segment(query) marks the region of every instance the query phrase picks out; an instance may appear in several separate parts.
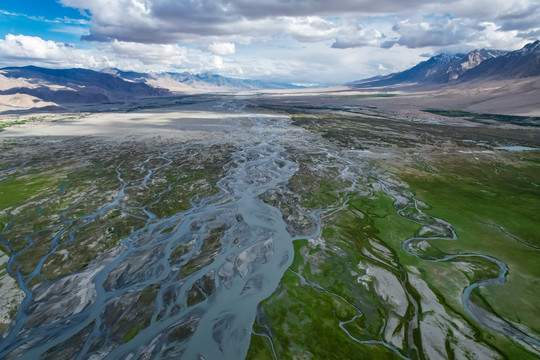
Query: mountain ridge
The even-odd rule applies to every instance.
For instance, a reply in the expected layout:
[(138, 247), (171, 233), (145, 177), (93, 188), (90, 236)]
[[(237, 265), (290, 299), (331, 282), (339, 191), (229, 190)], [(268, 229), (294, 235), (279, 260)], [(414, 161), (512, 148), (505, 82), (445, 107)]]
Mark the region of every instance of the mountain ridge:
[(303, 88), (292, 84), (277, 82), (269, 82), (258, 80), (245, 79), (230, 77), (209, 73), (172, 72), (154, 73), (143, 73), (131, 71), (124, 71), (117, 68), (105, 68), (100, 72), (111, 74), (119, 77), (128, 80), (150, 84), (159, 84), (172, 87), (171, 83), (176, 83), (177, 87), (181, 87), (185, 85), (195, 88), (212, 88), (224, 90), (252, 90), (275, 89), (286, 89)]
[(156, 74), (131, 71), (124, 71), (113, 68), (108, 68), (98, 71), (83, 68), (57, 69), (34, 66), (12, 67), (0, 68), (0, 113), (13, 113), (33, 111), (60, 111), (98, 105), (102, 108), (123, 106), (122, 103), (132, 103), (143, 98), (148, 99), (173, 95), (173, 91), (178, 91), (186, 93), (207, 92), (220, 92), (271, 89), (287, 89), (299, 87), (290, 84), (265, 82), (258, 80), (235, 79), (213, 74), (169, 73)]
[(525, 45), (521, 50), (508, 51), (485, 49), (476, 49), (464, 54), (438, 54), (410, 68), (400, 72), (390, 74), (356, 81), (346, 84), (353, 87), (373, 87), (403, 85), (437, 85), (456, 84), (473, 81), (500, 80), (536, 76), (540, 76), (540, 40)]
[(169, 95), (171, 91), (161, 88), (157, 88), (141, 83), (129, 82), (109, 74), (100, 73), (92, 70), (78, 68), (66, 69), (53, 69), (34, 66), (26, 66), (22, 67), (7, 67), (0, 69), (0, 74), (3, 78), (12, 79), (11, 86), (3, 86), (0, 95), (13, 95), (18, 94), (32, 96), (45, 101), (68, 104), (89, 103), (106, 102), (129, 99), (135, 97), (148, 97)]

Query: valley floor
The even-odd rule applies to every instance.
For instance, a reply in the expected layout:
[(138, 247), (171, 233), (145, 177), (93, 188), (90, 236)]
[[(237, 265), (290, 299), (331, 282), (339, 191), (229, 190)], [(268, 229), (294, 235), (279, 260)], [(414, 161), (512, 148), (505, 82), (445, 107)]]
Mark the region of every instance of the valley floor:
[[(355, 359), (540, 358), (539, 266), (540, 254), (540, 150), (540, 139), (539, 120), (533, 117), (493, 116), (470, 112), (418, 108), (400, 109), (397, 100), (387, 107), (383, 95), (314, 94), (293, 96), (276, 93), (249, 95), (199, 95), (178, 103), (173, 99), (130, 111), (41, 115), (6, 128), (0, 135), (0, 291), (1, 358), (143, 358)], [(497, 148), (518, 145), (517, 152)]]

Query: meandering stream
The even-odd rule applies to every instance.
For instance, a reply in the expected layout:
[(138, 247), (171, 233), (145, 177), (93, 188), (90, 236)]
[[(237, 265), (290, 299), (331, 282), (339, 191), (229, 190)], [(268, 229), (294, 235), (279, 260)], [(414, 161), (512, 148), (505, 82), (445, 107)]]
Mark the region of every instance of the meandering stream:
[[(491, 278), (478, 280), (465, 288), (461, 296), (463, 306), (468, 315), (481, 325), (495, 332), (521, 340), (533, 345), (540, 346), (540, 340), (516, 328), (507, 321), (475, 304), (471, 299), (472, 291), (476, 288), (484, 286), (503, 285), (506, 281), (506, 275), (508, 271), (508, 265), (495, 257), (483, 254), (470, 253), (456, 254), (448, 254), (440, 256), (432, 256), (426, 255), (416, 249), (413, 245), (421, 241), (438, 240), (457, 240), (458, 238), (450, 223), (426, 214), (419, 208), (418, 201), (414, 198), (408, 200), (411, 202), (404, 206), (397, 199), (404, 199), (403, 195), (394, 189), (391, 189), (385, 181), (378, 179), (384, 192), (396, 199), (396, 203), (394, 205), (398, 214), (402, 217), (423, 226), (428, 226), (440, 234), (435, 236), (415, 237), (411, 237), (403, 242), (402, 248), (410, 254), (425, 261), (439, 262), (448, 261), (461, 258), (480, 258), (485, 259), (497, 265), (498, 269), (497, 276)], [(408, 216), (405, 212), (409, 207), (413, 207), (417, 213), (416, 217)]]

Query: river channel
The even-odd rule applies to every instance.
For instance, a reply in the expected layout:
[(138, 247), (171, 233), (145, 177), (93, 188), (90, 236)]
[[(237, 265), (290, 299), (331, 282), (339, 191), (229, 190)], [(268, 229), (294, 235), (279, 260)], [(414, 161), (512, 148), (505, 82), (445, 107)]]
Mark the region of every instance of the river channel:
[[(469, 315), (484, 327), (531, 344), (540, 345), (537, 340), (471, 302), (471, 292), (478, 286), (503, 285), (508, 268), (504, 262), (483, 254), (454, 254), (432, 258), (424, 255), (416, 248), (419, 242), (437, 239), (456, 240), (451, 224), (423, 213), (414, 197), (402, 188), (363, 171), (365, 160), (359, 155), (345, 157), (337, 149), (329, 150), (307, 138), (296, 137), (308, 131), (291, 127), (289, 117), (272, 114), (247, 113), (241, 100), (227, 100), (214, 103), (212, 111), (227, 113), (220, 121), (236, 130), (225, 135), (230, 143), (238, 139), (237, 149), (225, 168), (226, 174), (217, 184), (219, 191), (213, 196), (191, 199), (191, 209), (160, 219), (145, 207), (131, 208), (123, 203), (127, 191), (145, 187), (157, 172), (172, 165), (175, 154), (185, 150), (184, 145), (150, 155), (138, 165), (147, 172), (137, 184), (126, 183), (119, 163), (116, 174), (121, 187), (114, 199), (94, 213), (68, 220), (69, 207), (61, 214), (62, 222), (51, 242), (50, 251), (41, 258), (37, 267), (26, 277), (19, 272), (15, 257), (32, 246), (32, 238), (27, 238), (28, 246), (17, 253), (12, 252), (8, 265), (25, 295), (14, 320), (0, 342), (0, 358), (13, 359), (53, 358), (57, 349), (73, 349), (70, 357), (78, 359), (242, 359), (246, 357), (259, 304), (274, 292), (294, 258), (293, 238), (279, 210), (261, 200), (260, 196), (287, 183), (299, 168), (285, 148), (294, 144), (307, 154), (321, 153), (321, 166), (341, 167), (340, 177), (351, 184), (345, 193), (366, 193), (365, 180), (376, 179), (382, 190), (396, 200), (395, 209), (400, 216), (432, 230), (433, 236), (409, 238), (403, 242), (403, 250), (425, 261), (446, 261), (458, 258), (479, 257), (499, 265), (499, 276), (473, 283), (464, 290), (462, 297), (463, 306)], [(114, 208), (120, 209), (122, 213), (145, 221), (145, 226), (124, 238), (119, 246), (99, 256), (84, 270), (31, 287), (32, 278), (41, 275), (42, 267), (49, 257), (57, 252), (62, 235), (69, 242), (76, 242), (76, 234), (101, 215)], [(124, 317), (141, 310), (129, 306), (144, 290), (156, 289), (148, 324), (140, 328), (128, 342), (111, 337), (111, 327)], [(304, 284), (337, 297), (358, 311), (354, 318), (338, 323), (346, 336), (358, 343), (382, 345), (400, 358), (407, 358), (401, 350), (382, 339), (360, 340), (354, 338), (345, 326), (362, 316), (363, 310), (296, 273)], [(409, 328), (409, 354), (414, 350), (413, 331), (418, 325), (418, 306), (401, 280), (408, 300), (415, 309)], [(315, 238), (321, 235), (321, 218), (316, 213), (306, 214), (313, 223), (313, 234), (302, 234), (303, 238)], [(56, 196), (38, 205), (39, 211), (69, 188), (70, 183), (63, 183)], [(178, 249), (182, 249), (182, 256), (178, 257)]]
[[(289, 123), (288, 117), (262, 115), (248, 116), (249, 125), (236, 128), (244, 140), (239, 150), (233, 154), (226, 176), (218, 182), (219, 191), (216, 195), (194, 201), (191, 209), (164, 219), (158, 219), (144, 207), (146, 226), (123, 240), (121, 246), (105, 255), (85, 270), (39, 286), (31, 290), (28, 284), (32, 278), (16, 274), (26, 297), (19, 309), (11, 330), (0, 344), (0, 358), (38, 359), (56, 346), (68, 346), (71, 337), (78, 332), (85, 343), (75, 357), (80, 359), (93, 358), (119, 359), (138, 358), (176, 358), (191, 359), (244, 358), (247, 351), (258, 304), (274, 291), (293, 258), (292, 239), (278, 210), (259, 199), (259, 195), (288, 181), (298, 168), (279, 143), (280, 138), (287, 134)], [(159, 285), (151, 323), (127, 343), (119, 344), (108, 339), (108, 306), (151, 285)], [(169, 152), (147, 158), (141, 166), (158, 156), (164, 164), (150, 169), (140, 184), (128, 185), (117, 168), (118, 181), (123, 185), (115, 199), (95, 213), (84, 216), (82, 228), (110, 207), (120, 207), (125, 212), (129, 211), (122, 203), (126, 189), (144, 185), (158, 169), (170, 165)], [(184, 266), (204, 254), (205, 240), (215, 228), (223, 232), (217, 253), (198, 270), (186, 276), (178, 276)], [(190, 243), (187, 253), (181, 262), (171, 265), (168, 260), (178, 245)], [(45, 260), (56, 251), (62, 230), (52, 239), (50, 252), (44, 256), (34, 273), (38, 274)], [(195, 304), (188, 302), (189, 292), (197, 288), (205, 299)], [(216, 106), (241, 115), (242, 110), (230, 101)], [(178, 340), (173, 334), (178, 328), (193, 332), (185, 339)], [(64, 306), (61, 316), (52, 309)], [(73, 224), (64, 218), (67, 229)], [(175, 230), (168, 232), (162, 231), (172, 226)], [(71, 229), (71, 242), (76, 229)]]

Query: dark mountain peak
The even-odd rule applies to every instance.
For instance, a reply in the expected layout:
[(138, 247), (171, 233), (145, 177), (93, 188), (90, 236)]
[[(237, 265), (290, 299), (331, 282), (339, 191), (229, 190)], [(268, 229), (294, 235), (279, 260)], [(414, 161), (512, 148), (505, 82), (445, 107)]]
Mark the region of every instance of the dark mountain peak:
[(537, 41), (528, 44), (523, 47), (520, 51), (528, 53), (540, 54), (540, 40), (535, 40)]
[(449, 75), (448, 80), (456, 80), (463, 74), (467, 71), (479, 65), (488, 59), (494, 58), (506, 53), (497, 50), (491, 51), (484, 49), (476, 49), (466, 54), (462, 55), (452, 66), (450, 66), (448, 71)]

